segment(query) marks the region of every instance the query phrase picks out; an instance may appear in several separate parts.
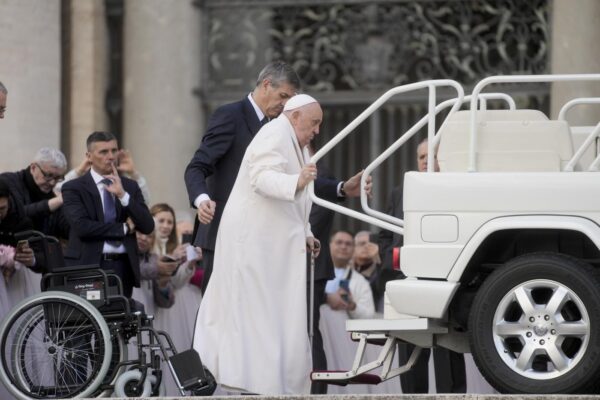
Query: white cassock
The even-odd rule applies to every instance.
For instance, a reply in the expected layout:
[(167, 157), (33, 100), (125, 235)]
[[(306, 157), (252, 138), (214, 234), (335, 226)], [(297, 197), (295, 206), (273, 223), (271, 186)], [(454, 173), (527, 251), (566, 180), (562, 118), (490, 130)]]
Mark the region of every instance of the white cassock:
[(194, 348), (198, 351), (203, 362), (222, 385), (259, 394), (310, 394), (311, 354), (307, 331), (306, 274), (306, 238), (312, 235), (308, 220), (311, 204), (306, 189), (296, 192), (296, 186), (302, 166), (310, 158), (305, 149), (301, 150), (291, 124), (285, 115), (281, 114), (258, 132), (246, 151), (235, 183), (221, 219), (216, 242), (213, 273), (198, 312), (194, 338)]

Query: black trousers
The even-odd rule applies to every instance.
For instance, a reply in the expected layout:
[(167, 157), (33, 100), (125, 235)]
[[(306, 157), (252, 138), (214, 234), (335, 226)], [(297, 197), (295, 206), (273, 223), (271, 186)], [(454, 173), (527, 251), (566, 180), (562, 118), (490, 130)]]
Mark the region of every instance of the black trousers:
[(128, 257), (123, 257), (122, 259), (116, 260), (101, 260), (100, 264), (101, 268), (105, 270), (114, 272), (121, 280), (123, 288), (123, 293), (126, 298), (131, 298), (132, 293), (135, 282), (134, 276)]
[(202, 248), (202, 263), (204, 271), (202, 284), (201, 289), (202, 294), (204, 295), (213, 269), (214, 255), (214, 251), (212, 250)]
[[(320, 314), (320, 306), (325, 303), (325, 287), (328, 280), (316, 280), (314, 288), (315, 298), (313, 310), (314, 311), (313, 328), (314, 335), (313, 337), (312, 352), (313, 370), (318, 370), (322, 371), (327, 370), (327, 362), (323, 344), (322, 336), (319, 328)], [(312, 382), (311, 387), (311, 394), (327, 394), (327, 384), (323, 382)], [(308, 323), (310, 323), (310, 287), (308, 282), (307, 287), (307, 295)]]
[[(466, 377), (464, 355), (441, 347), (433, 348), (434, 365), (436, 382), (436, 393), (466, 393)], [(401, 384), (403, 393), (429, 393), (429, 380), (428, 365), (430, 354), (430, 349), (422, 349), (419, 358), (411, 370), (405, 373), (400, 375)], [(402, 365), (408, 361), (415, 345), (404, 343), (399, 343), (398, 348), (399, 364)]]

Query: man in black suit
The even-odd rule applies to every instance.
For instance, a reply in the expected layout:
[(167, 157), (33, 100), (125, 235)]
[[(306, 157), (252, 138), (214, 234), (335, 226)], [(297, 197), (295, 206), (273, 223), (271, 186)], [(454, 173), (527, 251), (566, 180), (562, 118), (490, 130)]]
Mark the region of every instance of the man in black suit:
[(65, 252), (65, 262), (69, 265), (99, 264), (101, 268), (114, 271), (122, 280), (125, 297), (130, 297), (134, 286), (139, 287), (140, 273), (135, 230), (148, 235), (154, 230), (154, 221), (144, 201), (140, 188), (135, 181), (119, 176), (115, 166), (118, 155), (117, 140), (113, 134), (106, 132), (94, 132), (88, 137), (86, 155), (91, 164), (91, 170), (84, 175), (64, 184), (62, 190), (64, 201), (64, 212), (71, 226), (68, 246)]
[[(441, 347), (435, 347), (433, 352), (436, 386), (436, 393), (466, 393), (466, 376), (464, 355)], [(430, 354), (430, 349), (423, 349), (417, 361), (411, 370), (400, 376), (403, 393), (429, 393), (429, 378), (428, 365)], [(396, 277), (393, 270), (393, 248), (400, 248), (403, 244), (403, 236), (392, 232), (382, 230), (379, 235), (379, 242), (381, 250), (382, 266), (382, 277), (389, 279), (399, 278), (405, 276), (400, 273)], [(401, 187), (396, 187), (391, 194), (387, 213), (403, 220), (403, 199)], [(426, 138), (418, 144), (417, 151), (418, 171), (427, 172), (428, 142)], [(404, 366), (410, 357), (414, 346), (410, 344), (402, 343), (398, 345), (399, 364)], [(434, 171), (439, 172), (439, 166), (435, 157)]]
[(247, 96), (239, 101), (219, 107), (211, 116), (202, 143), (185, 170), (185, 182), (191, 204), (198, 210), (198, 217), (195, 226), (195, 234), (194, 245), (202, 248), (204, 272), (201, 292), (205, 292), (212, 270), (217, 232), (223, 211), (236, 179), (246, 149), (259, 129), (270, 119), (278, 116), (282, 111), (286, 101), (300, 89), (300, 80), (293, 68), (282, 62), (276, 62), (268, 65), (261, 71), (255, 89)]
[(38, 150), (29, 166), (19, 171), (2, 173), (0, 176), (7, 182), (16, 201), (23, 205), (25, 214), (33, 223), (33, 229), (43, 232), (44, 234), (66, 239), (69, 232), (69, 225), (64, 216), (62, 210), (63, 200), (61, 194), (54, 191), (57, 184), (63, 180), (67, 165), (66, 159), (62, 152), (56, 149), (44, 147)]
[[(219, 224), (223, 211), (236, 179), (246, 149), (256, 133), (267, 120), (277, 117), (282, 111), (285, 104), (300, 88), (300, 79), (292, 67), (286, 63), (277, 61), (269, 64), (260, 72), (255, 89), (242, 100), (219, 107), (210, 117), (205, 135), (199, 148), (185, 170), (185, 180), (190, 202), (198, 211), (198, 219), (196, 223), (194, 245), (203, 248), (203, 257), (204, 275), (202, 285), (202, 293), (206, 289), (212, 270), (215, 243)], [(335, 179), (319, 178), (315, 181), (315, 190), (318, 196), (334, 202), (339, 197), (359, 195), (360, 173), (343, 183)]]

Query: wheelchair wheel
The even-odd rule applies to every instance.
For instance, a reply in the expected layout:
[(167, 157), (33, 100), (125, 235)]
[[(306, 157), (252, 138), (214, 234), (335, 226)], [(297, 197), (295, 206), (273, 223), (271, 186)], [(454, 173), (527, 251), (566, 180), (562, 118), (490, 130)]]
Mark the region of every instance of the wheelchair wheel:
[(5, 318), (0, 328), (0, 379), (11, 393), (18, 399), (25, 400), (34, 399), (86, 397), (94, 393), (104, 378), (108, 370), (112, 353), (109, 328), (101, 315), (93, 305), (71, 293), (50, 291), (33, 296), (21, 302)]
[[(117, 367), (119, 363), (128, 360), (128, 346), (121, 332), (113, 333), (112, 340), (112, 355), (107, 372), (101, 386), (110, 385), (114, 387), (115, 383), (119, 376), (125, 372), (127, 368), (125, 366)], [(112, 397), (114, 389), (110, 389), (97, 391), (97, 397), (103, 398)]]
[(151, 395), (152, 391), (152, 386), (156, 379), (153, 375), (148, 374), (139, 392), (135, 390), (142, 376), (142, 372), (137, 369), (132, 369), (119, 376), (115, 383), (115, 395), (118, 397), (147, 397)]

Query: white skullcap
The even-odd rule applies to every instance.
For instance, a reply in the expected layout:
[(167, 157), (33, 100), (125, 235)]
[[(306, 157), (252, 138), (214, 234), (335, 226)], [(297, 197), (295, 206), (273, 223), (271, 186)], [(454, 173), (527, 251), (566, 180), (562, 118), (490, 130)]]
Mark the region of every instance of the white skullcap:
[(283, 111), (290, 111), (312, 103), (317, 103), (317, 100), (310, 96), (306, 94), (299, 94), (290, 98), (286, 103), (284, 107)]

